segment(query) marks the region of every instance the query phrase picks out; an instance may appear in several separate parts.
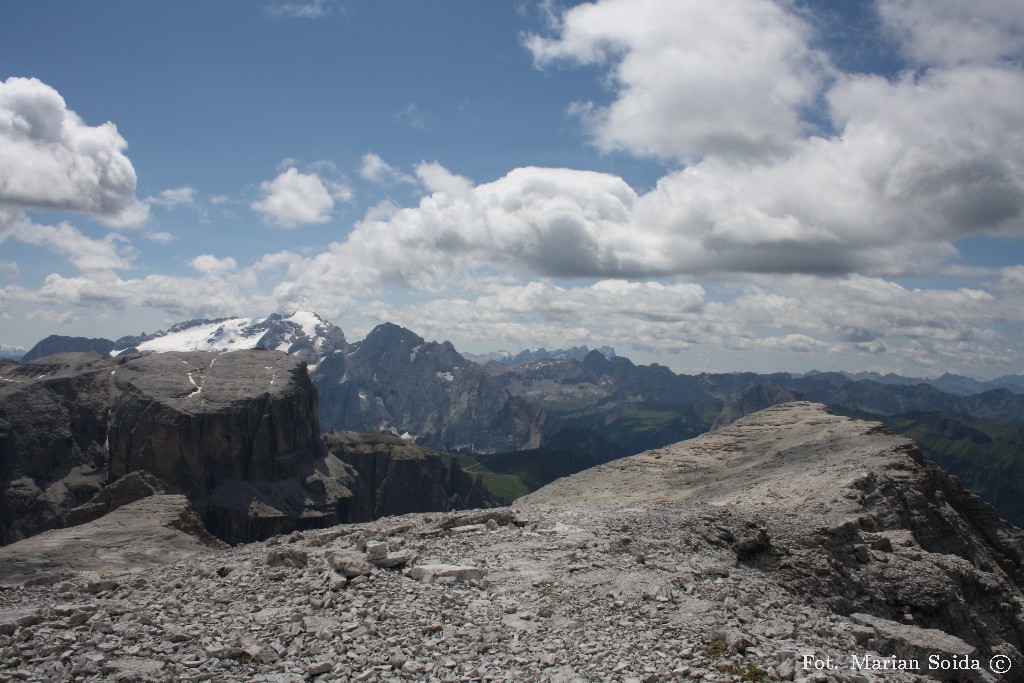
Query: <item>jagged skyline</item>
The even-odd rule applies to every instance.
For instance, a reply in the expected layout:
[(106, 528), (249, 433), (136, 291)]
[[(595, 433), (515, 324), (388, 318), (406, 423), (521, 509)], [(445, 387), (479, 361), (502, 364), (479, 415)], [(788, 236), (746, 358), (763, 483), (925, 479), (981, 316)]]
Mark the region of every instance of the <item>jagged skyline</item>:
[(755, 0), (708, 3), (672, 0), (414, 5), (327, 0), (227, 6), (58, 3), (59, 11), (23, 3), (3, 8), (0, 38), (0, 344), (27, 347), (49, 334), (114, 337), (163, 328), (182, 319), (315, 310), (358, 338), (387, 320), (468, 351), (608, 345), (639, 363), (658, 362), (679, 371), (836, 369), (934, 377), (947, 371), (983, 379), (1024, 372), (1018, 299), (1024, 291), (1024, 143), (1018, 133), (1024, 123), (1024, 7), (998, 0), (970, 3), (881, 0), (836, 6)]

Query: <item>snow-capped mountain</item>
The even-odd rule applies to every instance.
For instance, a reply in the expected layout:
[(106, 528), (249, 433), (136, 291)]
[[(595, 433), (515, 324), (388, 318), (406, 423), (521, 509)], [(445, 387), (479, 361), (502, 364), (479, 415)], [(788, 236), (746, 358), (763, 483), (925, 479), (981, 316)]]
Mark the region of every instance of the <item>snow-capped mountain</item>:
[(29, 352), (38, 355), (75, 351), (97, 352), (114, 356), (133, 353), (152, 354), (177, 351), (225, 352), (257, 348), (283, 351), (306, 361), (309, 375), (319, 394), (318, 417), (321, 430), (338, 429), (366, 432), (389, 431), (435, 449), (483, 452), (506, 452), (526, 448), (579, 449), (607, 454), (616, 450), (584, 430), (566, 425), (521, 398), (511, 395), (500, 381), (458, 353), (450, 343), (428, 342), (409, 330), (390, 323), (379, 324), (364, 340), (349, 345), (341, 329), (312, 312), (298, 312), (286, 317), (276, 313), (264, 318), (236, 317), (178, 323), (164, 331), (116, 340), (49, 337)]
[(164, 331), (138, 337), (124, 337), (116, 341), (110, 355), (115, 356), (132, 352), (147, 354), (174, 351), (212, 351), (221, 352), (245, 349), (262, 348), (284, 351), (305, 361), (312, 371), (326, 355), (346, 349), (347, 343), (342, 330), (313, 312), (299, 311), (287, 317), (277, 314), (262, 318), (224, 318), (211, 320), (199, 319), (176, 324)]

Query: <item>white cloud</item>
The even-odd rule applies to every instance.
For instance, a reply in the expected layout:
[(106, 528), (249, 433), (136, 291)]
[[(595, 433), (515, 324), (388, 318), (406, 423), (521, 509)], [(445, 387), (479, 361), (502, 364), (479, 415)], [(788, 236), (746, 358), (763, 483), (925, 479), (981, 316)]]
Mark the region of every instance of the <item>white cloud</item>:
[(969, 3), (958, 0), (878, 0), (877, 4), (880, 15), (902, 47), (905, 54), (919, 64), (930, 65), (954, 65), (968, 63), (993, 63), (1021, 57), (1024, 53), (1024, 5), (1016, 0), (975, 0)]
[(318, 19), (333, 14), (337, 6), (336, 2), (329, 0), (309, 0), (305, 1), (289, 2), (282, 1), (270, 3), (267, 7), (267, 13), (275, 17), (307, 19)]
[(182, 187), (163, 190), (156, 195), (145, 198), (146, 203), (158, 205), (168, 209), (172, 209), (181, 206), (194, 206), (196, 199), (196, 193), (195, 189), (189, 186)]
[(51, 209), (90, 213), (112, 227), (138, 227), (148, 218), (148, 206), (135, 198), (136, 176), (134, 168), (124, 153), (127, 144), (111, 122), (89, 127), (69, 108), (56, 90), (36, 79), (11, 77), (0, 84), (0, 205), (24, 209)]
[(214, 275), (236, 270), (237, 268), (237, 261), (231, 256), (221, 259), (209, 254), (203, 254), (193, 258), (190, 262), (190, 266), (201, 273), (209, 275)]
[(19, 276), (20, 272), (18, 264), (13, 261), (0, 260), (0, 278), (7, 279), (13, 279)]
[(131, 268), (135, 253), (123, 236), (112, 233), (101, 239), (91, 238), (83, 234), (75, 227), (65, 222), (55, 226), (36, 224), (26, 220), (19, 224), (12, 236), (20, 242), (44, 247), (62, 256), (81, 271), (101, 271)]
[(262, 199), (252, 202), (250, 208), (262, 214), (265, 220), (289, 229), (295, 228), (302, 224), (324, 223), (330, 220), (334, 204), (334, 198), (320, 177), (314, 173), (301, 173), (293, 166), (278, 175), (274, 180), (261, 183)]
[(710, 3), (699, 0), (605, 0), (573, 6), (556, 19), (555, 37), (529, 36), (525, 42), (538, 65), (567, 64), (597, 65), (606, 68), (614, 99), (607, 107), (591, 102), (576, 103), (570, 111), (582, 117), (596, 145), (604, 151), (620, 150), (640, 155), (694, 161), (710, 154), (760, 158), (786, 149), (803, 128), (799, 110), (814, 103), (827, 70), (824, 58), (809, 48), (810, 28), (780, 4), (758, 0), (726, 0)]
[[(606, 72), (611, 102), (577, 105), (600, 148), (668, 159), (673, 166), (652, 189), (640, 192), (613, 174), (558, 168), (519, 167), (491, 182), (477, 183), (436, 163), (421, 163), (408, 175), (371, 152), (364, 156), (358, 173), (370, 183), (412, 183), (424, 191), (413, 207), (384, 201), (368, 210), (347, 237), (317, 254), (278, 251), (248, 265), (202, 253), (189, 261), (197, 276), (123, 279), (105, 270), (84, 269), (76, 278), (53, 273), (38, 292), (0, 287), (0, 299), (53, 308), (156, 306), (175, 316), (192, 317), (313, 308), (355, 333), (387, 318), (424, 334), (507, 347), (586, 343), (662, 353), (715, 354), (731, 363), (772, 363), (796, 353), (811, 364), (827, 358), (855, 370), (857, 362), (904, 368), (1019, 370), (1022, 347), (1017, 303), (1024, 294), (1024, 270), (952, 268), (959, 240), (981, 234), (1010, 240), (1024, 235), (1024, 75), (1014, 57), (1016, 11), (1007, 14), (1007, 31), (992, 22), (997, 4), (983, 4), (945, 57), (927, 44), (926, 31), (959, 21), (955, 4), (882, 0), (883, 15), (921, 67), (893, 77), (838, 73), (812, 48), (807, 26), (787, 12), (791, 4), (738, 0), (710, 4), (690, 0), (597, 0), (556, 15), (551, 37), (527, 39), (538, 65), (589, 64)], [(267, 220), (287, 227), (325, 222), (352, 191), (327, 162), (304, 166), (290, 158), (250, 206)], [(951, 278), (957, 286), (914, 289), (892, 280), (905, 274)], [(98, 242), (93, 262), (131, 261), (121, 241)], [(0, 206), (0, 239), (19, 230), (24, 212)], [(77, 235), (52, 228), (37, 242), (73, 244)], [(802, 117), (810, 104), (827, 125), (813, 129)], [(395, 117), (412, 125), (422, 113), (413, 106)]]
[(416, 179), (412, 176), (403, 172), (387, 163), (377, 153), (369, 152), (362, 157), (359, 175), (366, 180), (378, 184), (401, 183), (416, 184)]
[(70, 311), (59, 311), (39, 310), (28, 313), (27, 317), (30, 319), (38, 319), (56, 323), (62, 325), (75, 322), (79, 319)]
[(143, 236), (147, 239), (158, 244), (167, 244), (174, 241), (175, 237), (172, 233), (164, 231), (153, 232), (145, 233)]
[(425, 113), (421, 110), (417, 104), (410, 102), (401, 110), (394, 112), (393, 117), (397, 123), (408, 126), (417, 130), (424, 131), (430, 129), (430, 123)]
[(17, 226), (26, 219), (23, 210), (6, 206), (0, 203), (0, 244), (2, 244), (14, 231)]

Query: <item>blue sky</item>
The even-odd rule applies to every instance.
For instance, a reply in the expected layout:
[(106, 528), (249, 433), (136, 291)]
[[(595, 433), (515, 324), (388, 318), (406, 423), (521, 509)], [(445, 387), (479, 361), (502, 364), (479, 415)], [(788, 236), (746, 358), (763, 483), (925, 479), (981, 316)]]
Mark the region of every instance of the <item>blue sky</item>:
[(639, 362), (658, 362), (681, 371), (867, 369), (933, 376), (947, 371), (985, 377), (1022, 372), (1020, 296), (1024, 293), (1024, 6), (1009, 0), (885, 0), (837, 3), (755, 0), (599, 0), (593, 3), (296, 1), (258, 3), (7, 3), (0, 7), (0, 344), (26, 347), (50, 333), (118, 337), (192, 318), (315, 310), (357, 339), (385, 319), (469, 351), (608, 344)]

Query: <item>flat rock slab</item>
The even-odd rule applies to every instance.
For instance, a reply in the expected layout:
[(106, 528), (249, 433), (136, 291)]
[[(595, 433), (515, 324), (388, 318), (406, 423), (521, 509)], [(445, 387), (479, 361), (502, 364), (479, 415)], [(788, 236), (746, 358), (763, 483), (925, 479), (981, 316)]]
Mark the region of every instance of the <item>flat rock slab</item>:
[(411, 578), (428, 583), (431, 583), (439, 579), (453, 579), (458, 582), (478, 581), (484, 578), (484, 572), (480, 568), (471, 566), (444, 564), (425, 564), (415, 566), (407, 572)]
[(815, 507), (826, 497), (837, 499), (821, 511), (824, 518), (840, 518), (856, 513), (856, 507), (843, 495), (844, 489), (872, 468), (891, 465), (900, 456), (899, 449), (913, 446), (910, 440), (892, 435), (880, 425), (833, 414), (822, 404), (794, 402), (763, 410), (722, 429), (686, 441), (607, 463), (556, 481), (516, 501), (517, 508), (548, 504), (560, 506), (591, 505), (629, 506), (662, 503), (727, 506), (741, 503), (769, 509)]
[(92, 522), (73, 527), (49, 531), (0, 548), (0, 584), (44, 583), (88, 572), (105, 575), (176, 563), (193, 556), (214, 554), (226, 546), (209, 537), (199, 538), (189, 530), (202, 531), (184, 495), (155, 495), (124, 506)]

